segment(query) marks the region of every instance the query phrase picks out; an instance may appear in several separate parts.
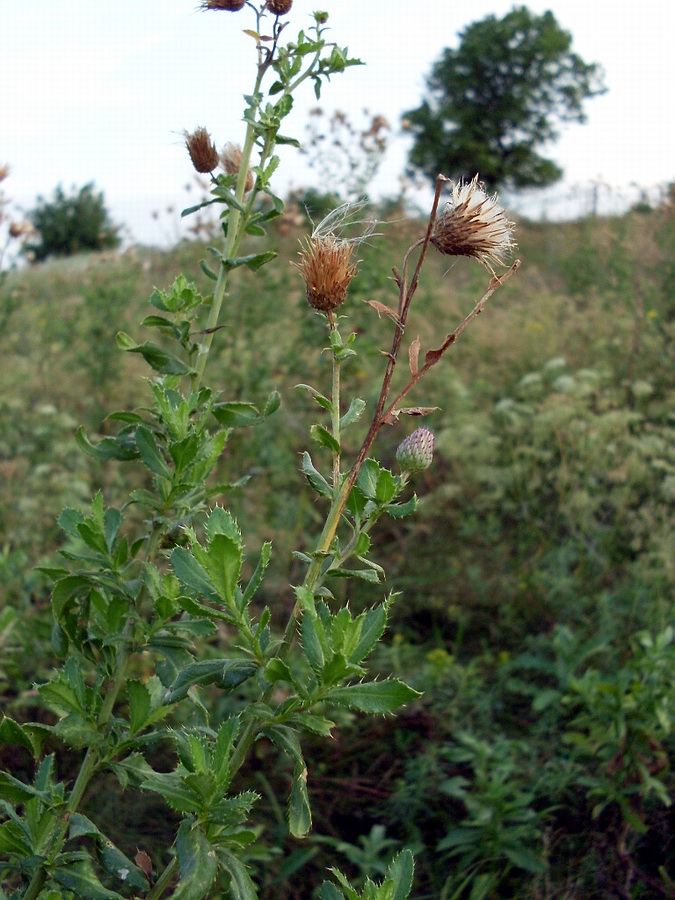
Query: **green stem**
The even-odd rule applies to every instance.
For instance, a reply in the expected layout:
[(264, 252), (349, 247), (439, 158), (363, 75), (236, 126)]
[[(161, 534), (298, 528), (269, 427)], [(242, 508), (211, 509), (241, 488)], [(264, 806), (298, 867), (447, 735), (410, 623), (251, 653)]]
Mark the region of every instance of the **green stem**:
[(151, 889), (147, 894), (145, 900), (160, 900), (162, 895), (173, 879), (178, 868), (177, 856), (174, 856), (167, 865)]
[[(196, 392), (202, 379), (216, 328), (217, 329), (230, 271), (227, 261), (234, 256), (243, 238), (244, 230), (239, 228), (241, 216), (240, 210), (233, 206), (229, 212), (227, 232), (224, 244), (224, 249), (206, 328), (206, 333), (200, 347), (195, 372), (192, 378), (192, 389)], [(254, 125), (250, 122), (247, 126), (239, 173), (235, 189), (235, 198), (238, 204), (242, 205), (250, 162), (256, 134)], [(258, 95), (264, 71), (260, 66), (253, 91), (253, 97)], [(250, 199), (248, 209), (252, 208)]]
[[(334, 351), (332, 357), (332, 376), (331, 417), (332, 435), (338, 444), (340, 443), (340, 363)], [(333, 451), (333, 489), (336, 493), (339, 489), (340, 477), (340, 449)], [(328, 313), (329, 326), (331, 331), (337, 331), (332, 314)]]

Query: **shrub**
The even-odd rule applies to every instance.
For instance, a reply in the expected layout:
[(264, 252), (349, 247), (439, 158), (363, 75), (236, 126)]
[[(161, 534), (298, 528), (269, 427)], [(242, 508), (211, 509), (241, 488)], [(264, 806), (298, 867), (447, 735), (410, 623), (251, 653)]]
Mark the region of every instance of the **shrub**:
[(50, 256), (69, 256), (85, 251), (96, 251), (116, 248), (120, 245), (119, 228), (113, 224), (106, 209), (103, 194), (95, 192), (93, 182), (67, 195), (61, 186), (57, 187), (53, 199), (49, 200), (39, 197), (37, 207), (29, 213), (29, 217), (40, 238), (38, 242), (29, 242), (24, 251), (39, 262)]

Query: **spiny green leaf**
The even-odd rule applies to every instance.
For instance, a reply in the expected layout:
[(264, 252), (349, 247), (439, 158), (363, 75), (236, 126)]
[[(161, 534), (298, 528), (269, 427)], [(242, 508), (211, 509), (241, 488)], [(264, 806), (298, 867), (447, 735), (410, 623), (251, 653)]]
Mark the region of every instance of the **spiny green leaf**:
[(176, 839), (176, 847), (181, 877), (179, 884), (173, 896), (176, 900), (204, 900), (209, 894), (217, 873), (217, 860), (215, 852), (202, 829), (195, 822), (183, 821), (179, 827)]
[(402, 705), (419, 697), (420, 693), (397, 679), (390, 679), (378, 682), (371, 682), (333, 688), (325, 696), (326, 700), (369, 714), (385, 714), (393, 712)]
[(170, 479), (171, 473), (159, 449), (158, 445), (152, 432), (145, 426), (141, 425), (136, 428), (136, 444), (143, 462), (153, 473), (163, 478)]
[(232, 690), (258, 672), (258, 667), (255, 663), (245, 660), (238, 659), (232, 660), (221, 659), (219, 660), (204, 660), (193, 663), (185, 668), (174, 681), (165, 698), (165, 703), (172, 703), (182, 699), (186, 696), (191, 686), (198, 685), (214, 684), (222, 690)]
[(311, 438), (334, 453), (340, 453), (341, 449), (339, 443), (331, 433), (323, 426), (315, 424), (310, 427), (310, 434)]
[(224, 849), (219, 849), (219, 857), (223, 866), (229, 873), (231, 878), (230, 889), (232, 900), (258, 900), (258, 896), (255, 885), (249, 875), (244, 864), (228, 850)]
[(313, 465), (310, 455), (305, 451), (302, 457), (302, 470), (313, 489), (322, 496), (328, 497), (332, 497), (332, 490), (328, 483)]
[(305, 838), (311, 829), (312, 821), (311, 809), (307, 787), (307, 768), (303, 762), (295, 765), (293, 781), (288, 807), (288, 819), (290, 832), (295, 838)]

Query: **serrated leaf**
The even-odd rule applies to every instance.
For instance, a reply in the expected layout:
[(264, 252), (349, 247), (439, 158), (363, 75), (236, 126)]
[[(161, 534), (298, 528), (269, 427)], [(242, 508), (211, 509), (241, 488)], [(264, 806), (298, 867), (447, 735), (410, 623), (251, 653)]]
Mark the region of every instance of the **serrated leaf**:
[(240, 604), (240, 609), (245, 609), (251, 601), (263, 580), (265, 572), (271, 558), (272, 546), (271, 542), (264, 542), (261, 548), (260, 556), (253, 574), (247, 585), (242, 597)]
[(210, 539), (207, 558), (208, 574), (209, 578), (221, 598), (225, 600), (230, 606), (234, 605), (236, 588), (238, 583), (243, 561), (242, 545), (224, 534), (216, 534)]
[(0, 721), (0, 743), (12, 746), (22, 746), (29, 751), (32, 755), (36, 755), (37, 749), (29, 733), (19, 724), (7, 716), (3, 716), (2, 721)]
[(414, 496), (404, 503), (394, 503), (387, 505), (386, 511), (389, 516), (396, 519), (400, 519), (412, 514), (416, 511), (418, 503), (418, 499), (416, 495), (412, 495)]
[(296, 389), (301, 389), (305, 391), (324, 409), (330, 412), (332, 411), (332, 401), (326, 397), (311, 386), (303, 383), (295, 385)]
[(333, 688), (325, 695), (325, 699), (330, 702), (369, 714), (387, 714), (393, 712), (401, 706), (419, 697), (420, 693), (397, 679), (388, 679), (383, 681), (363, 683), (341, 687)]
[(164, 773), (155, 772), (140, 782), (139, 786), (141, 790), (151, 791), (160, 795), (173, 810), (183, 813), (193, 813), (198, 812), (202, 804), (201, 800), (184, 782), (183, 778), (174, 772)]
[(149, 890), (149, 884), (141, 869), (109, 840), (102, 836), (103, 839), (99, 843), (99, 856), (102, 867), (106, 873), (117, 879), (129, 888), (145, 891)]
[(219, 689), (228, 691), (233, 689), (257, 673), (258, 667), (255, 663), (244, 660), (221, 660), (205, 660), (196, 662), (189, 665), (180, 673), (171, 686), (165, 697), (165, 704), (173, 703), (184, 698), (191, 686), (200, 685), (215, 684)]
[(61, 885), (74, 893), (76, 897), (85, 898), (89, 900), (124, 900), (123, 896), (113, 891), (110, 891), (103, 886), (92, 870), (90, 865), (84, 862), (70, 865), (66, 868), (51, 868), (50, 875)]
[(414, 858), (412, 853), (407, 849), (402, 851), (393, 859), (388, 868), (387, 873), (387, 879), (392, 881), (394, 885), (394, 891), (392, 900), (407, 900), (412, 889), (414, 873)]
[(146, 467), (155, 474), (163, 478), (170, 479), (171, 473), (160, 451), (154, 436), (150, 430), (145, 426), (141, 425), (136, 428), (136, 444), (142, 460)]
[(387, 610), (385, 604), (381, 604), (364, 613), (358, 618), (362, 618), (362, 626), (357, 645), (349, 655), (349, 661), (353, 663), (360, 663), (371, 651), (384, 632), (387, 621)]
[(136, 459), (138, 456), (136, 449), (123, 445), (118, 438), (106, 437), (100, 440), (97, 444), (93, 444), (88, 437), (83, 426), (81, 426), (77, 429), (75, 437), (76, 442), (80, 449), (88, 455), (102, 461), (114, 460), (125, 461)]
[(254, 882), (252, 881), (244, 864), (228, 850), (221, 848), (219, 851), (219, 857), (223, 867), (227, 870), (230, 875), (231, 880), (230, 885), (230, 893), (232, 900), (258, 900), (258, 896)]
[(301, 620), (301, 644), (305, 657), (316, 674), (318, 674), (322, 671), (325, 664), (325, 657), (328, 650), (326, 638), (322, 623), (309, 613), (306, 613)]
[(346, 428), (358, 421), (366, 407), (366, 402), (359, 398), (354, 398), (351, 402), (350, 407), (340, 420), (340, 428)]
[(217, 873), (217, 858), (215, 852), (202, 829), (195, 823), (188, 821), (183, 821), (179, 827), (176, 839), (176, 847), (181, 879), (173, 895), (176, 900), (203, 900), (208, 896)]
[(120, 343), (118, 334), (118, 345), (128, 352), (133, 352), (142, 355), (152, 369), (162, 374), (177, 375), (190, 374), (191, 368), (178, 357), (152, 342), (146, 342), (128, 347), (127, 342)]
[[(14, 822), (8, 822), (0, 824), (0, 853), (5, 854), (17, 854), (23, 857), (29, 857), (33, 855), (33, 850), (22, 829)], [(0, 893), (0, 897), (5, 898)]]
[(371, 568), (357, 570), (340, 567), (341, 568), (329, 569), (326, 573), (327, 576), (339, 578), (357, 578), (375, 584), (380, 583), (380, 577), (378, 573), (375, 569)]
[(175, 547), (171, 554), (171, 565), (175, 574), (183, 585), (198, 595), (206, 597), (218, 602), (218, 595), (208, 575), (204, 569), (187, 549), (182, 547)]
[(314, 466), (309, 454), (306, 450), (302, 456), (302, 470), (313, 489), (322, 496), (332, 497), (332, 490), (327, 482)]
[(341, 451), (340, 444), (330, 432), (323, 426), (315, 424), (310, 427), (310, 434), (311, 438), (334, 453), (339, 454)]
[(376, 502), (383, 505), (388, 503), (395, 498), (400, 488), (401, 483), (399, 479), (394, 477), (390, 471), (385, 469), (381, 469), (378, 476), (375, 494), (375, 498)]
[(25, 784), (17, 778), (7, 772), (0, 772), (0, 798), (4, 800), (9, 800), (12, 804), (21, 803), (36, 797), (44, 802), (48, 802), (49, 796), (47, 792), (38, 790), (29, 784)]
[(151, 700), (149, 692), (145, 684), (137, 680), (131, 680), (127, 682), (127, 695), (129, 703), (130, 727), (130, 732), (133, 734), (142, 728), (146, 723), (151, 706)]
[(282, 681), (293, 684), (294, 680), (290, 668), (284, 661), (277, 657), (273, 657), (267, 664), (264, 671), (264, 675), (267, 681), (271, 683)]
[(260, 268), (268, 262), (275, 258), (278, 254), (274, 251), (265, 251), (265, 252), (234, 258), (227, 258), (222, 262), (228, 269), (232, 269), (245, 266), (254, 271)]
[(376, 493), (379, 476), (382, 470), (378, 462), (371, 458), (367, 458), (364, 462), (357, 478), (356, 484), (359, 489), (366, 498), (374, 501), (376, 497)]
[(226, 427), (245, 427), (253, 425), (260, 421), (260, 413), (256, 406), (249, 402), (239, 401), (233, 401), (215, 404), (212, 410), (213, 415), (221, 426)]
[(307, 769), (304, 763), (297, 763), (294, 771), (293, 782), (288, 807), (288, 818), (290, 834), (300, 839), (306, 837), (311, 829), (312, 818), (307, 787)]

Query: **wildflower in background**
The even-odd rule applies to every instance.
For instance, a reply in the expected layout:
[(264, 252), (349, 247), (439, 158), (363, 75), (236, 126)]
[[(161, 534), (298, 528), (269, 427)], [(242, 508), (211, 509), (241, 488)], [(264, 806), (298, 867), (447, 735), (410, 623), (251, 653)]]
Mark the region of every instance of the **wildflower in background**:
[[(242, 151), (238, 144), (228, 143), (223, 149), (220, 159), (220, 161), (225, 171), (230, 175), (238, 174), (240, 170), (242, 159)], [(250, 170), (247, 171), (245, 186), (244, 190), (246, 194), (253, 188), (254, 182), (253, 176)]]
[(239, 11), (244, 7), (246, 0), (202, 0), (200, 5), (203, 10), (216, 10)]
[(10, 173), (10, 168), (8, 164), (4, 164), (0, 166), (0, 182), (4, 181), (8, 177)]
[(287, 14), (291, 10), (292, 6), (293, 0), (267, 0), (265, 8), (269, 11), (278, 16)]
[(434, 442), (434, 435), (428, 428), (422, 427), (417, 429), (402, 441), (396, 452), (396, 458), (403, 472), (412, 474), (429, 468), (433, 460)]
[(316, 226), (311, 236), (305, 239), (304, 246), (299, 254), (300, 263), (292, 263), (300, 272), (305, 282), (307, 299), (313, 308), (324, 312), (328, 312), (338, 307), (345, 301), (348, 287), (356, 272), (358, 262), (352, 262), (353, 246), (365, 240), (373, 232), (375, 221), (366, 221), (366, 227), (360, 236), (353, 238), (338, 237), (335, 232), (339, 232), (351, 225), (361, 224), (365, 221), (356, 217), (364, 207), (363, 201), (352, 204), (344, 204), (331, 212)]
[(187, 148), (194, 167), (197, 172), (204, 174), (212, 172), (219, 164), (220, 158), (208, 132), (205, 128), (200, 127), (191, 133), (185, 132), (184, 134)]
[(515, 224), (508, 220), (496, 194), (488, 195), (479, 183), (477, 174), (469, 183), (458, 182), (453, 186), (452, 199), (446, 205), (443, 211), (435, 220), (430, 239), (432, 244), (444, 255), (467, 256), (477, 259), (494, 274), (491, 264), (505, 265), (504, 257), (516, 247), (511, 237)]

